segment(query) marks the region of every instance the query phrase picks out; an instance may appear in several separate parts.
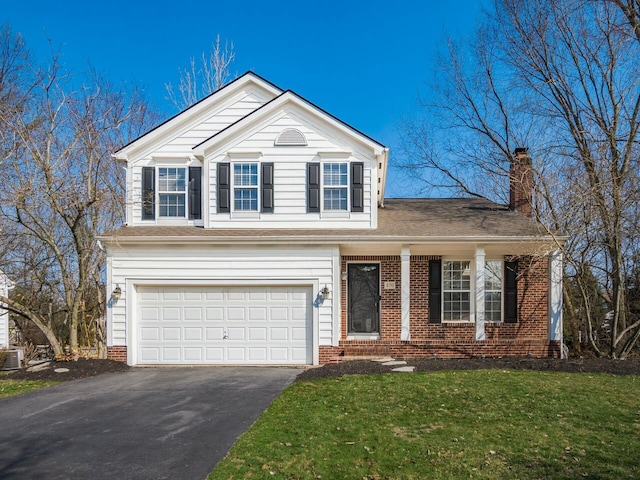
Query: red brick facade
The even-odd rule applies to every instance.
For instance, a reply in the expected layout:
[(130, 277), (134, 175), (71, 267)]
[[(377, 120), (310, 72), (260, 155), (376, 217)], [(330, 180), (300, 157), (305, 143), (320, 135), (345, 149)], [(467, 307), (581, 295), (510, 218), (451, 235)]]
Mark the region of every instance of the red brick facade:
[[(549, 341), (548, 322), (549, 267), (547, 257), (518, 257), (518, 321), (514, 323), (485, 323), (485, 341), (475, 341), (475, 324), (471, 322), (457, 323), (428, 323), (429, 303), (429, 260), (439, 258), (426, 256), (412, 256), (410, 262), (410, 341), (401, 341), (401, 256), (344, 256), (341, 263), (341, 271), (346, 272), (348, 262), (367, 262), (380, 264), (380, 340), (347, 340), (347, 280), (342, 279), (341, 318), (341, 338), (339, 347), (320, 346), (320, 364), (335, 362), (345, 358), (388, 355), (397, 358), (426, 357), (514, 356), (557, 357), (561, 354), (559, 342)], [(384, 289), (385, 282), (395, 282), (395, 289)]]
[(111, 346), (107, 348), (107, 357), (108, 359), (125, 363), (127, 362), (127, 346)]

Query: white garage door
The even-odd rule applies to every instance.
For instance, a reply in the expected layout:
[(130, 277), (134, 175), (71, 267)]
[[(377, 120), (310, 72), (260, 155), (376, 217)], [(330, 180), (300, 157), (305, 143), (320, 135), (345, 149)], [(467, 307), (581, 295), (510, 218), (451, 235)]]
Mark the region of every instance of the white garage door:
[(137, 324), (138, 364), (311, 364), (313, 360), (312, 335), (311, 289), (300, 287), (138, 287)]

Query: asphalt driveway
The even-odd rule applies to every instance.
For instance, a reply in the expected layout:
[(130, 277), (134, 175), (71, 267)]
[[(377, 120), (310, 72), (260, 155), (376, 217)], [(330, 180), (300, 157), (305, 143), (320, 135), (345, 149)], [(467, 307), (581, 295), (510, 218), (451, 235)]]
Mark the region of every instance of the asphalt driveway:
[(196, 367), (192, 368), (136, 368), (120, 374), (111, 374), (69, 382), (16, 397), (0, 399), (0, 479), (38, 478), (43, 479), (203, 479), (224, 456), (239, 436), (246, 431), (270, 403), (302, 370), (291, 368), (264, 367)]

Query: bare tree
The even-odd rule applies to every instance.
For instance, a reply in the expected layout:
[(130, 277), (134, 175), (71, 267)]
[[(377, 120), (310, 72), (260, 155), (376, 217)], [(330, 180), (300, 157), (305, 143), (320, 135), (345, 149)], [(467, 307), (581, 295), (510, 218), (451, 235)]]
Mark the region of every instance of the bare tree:
[[(404, 165), (432, 186), (453, 188), (462, 193), (485, 196), (506, 203), (510, 157), (516, 146), (530, 145), (535, 162), (535, 206), (537, 217), (552, 232), (566, 232), (571, 238), (563, 247), (567, 264), (566, 274), (573, 280), (581, 306), (566, 304), (574, 309), (567, 317), (580, 313), (592, 347), (598, 354), (624, 358), (640, 338), (640, 321), (629, 318), (628, 279), (635, 267), (631, 251), (639, 221), (637, 205), (639, 200), (638, 137), (640, 105), (640, 40), (637, 1), (541, 0), (495, 0), (495, 10), (486, 13), (485, 21), (469, 45), (450, 43), (434, 88), (437, 95), (424, 103), (428, 113), (423, 119), (407, 121), (403, 127), (407, 160)], [(602, 309), (594, 308), (593, 278), (598, 282), (599, 300), (612, 310), (609, 341), (605, 347), (594, 340), (607, 323), (604, 318), (593, 318)]]
[(20, 315), (37, 326), (48, 339), (56, 355), (62, 355), (64, 345), (69, 345), (71, 355), (77, 358), (80, 344), (95, 340), (97, 319), (102, 316), (105, 305), (102, 276), (105, 258), (94, 237), (120, 224), (124, 216), (124, 170), (110, 157), (110, 153), (136, 135), (148, 125), (147, 120), (151, 114), (146, 102), (135, 89), (114, 86), (92, 71), (77, 77), (60, 67), (56, 55), (44, 66), (37, 65), (30, 57), (19, 37), (6, 30), (0, 41), (0, 52), (19, 52), (0, 59), (0, 65), (14, 64), (13, 71), (29, 74), (14, 75), (7, 90), (13, 93), (0, 110), (0, 148), (4, 179), (0, 186), (0, 214), (2, 243), (12, 247), (3, 251), (3, 267), (19, 287), (11, 298), (0, 298), (11, 312)]
[(179, 80), (176, 87), (171, 83), (165, 83), (168, 98), (179, 111), (184, 110), (206, 96), (213, 93), (226, 84), (231, 77), (230, 67), (235, 58), (234, 44), (226, 41), (222, 44), (220, 35), (217, 35), (208, 55), (203, 52), (198, 63), (195, 58), (191, 57), (189, 67), (179, 70)]

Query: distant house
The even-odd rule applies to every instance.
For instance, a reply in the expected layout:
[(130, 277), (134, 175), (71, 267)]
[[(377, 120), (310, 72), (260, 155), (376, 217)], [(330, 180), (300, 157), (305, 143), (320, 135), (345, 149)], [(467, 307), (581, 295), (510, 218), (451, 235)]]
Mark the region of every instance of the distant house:
[(107, 251), (109, 293), (113, 292), (107, 313), (108, 357), (132, 364), (322, 364), (347, 358), (389, 355), (398, 357), (435, 356), (560, 356), (562, 336), (561, 297), (562, 259), (552, 238), (531, 217), (531, 163), (524, 150), (518, 151), (513, 160), (511, 205), (506, 206), (479, 199), (385, 199), (389, 149), (290, 90), (282, 90), (251, 71), (117, 151), (114, 156), (127, 170), (126, 225), (100, 238)]
[[(9, 332), (9, 314), (5, 308), (6, 304), (0, 303), (0, 348), (5, 348), (10, 345)], [(9, 291), (14, 287), (14, 283), (0, 270), (0, 296), (7, 297)]]

